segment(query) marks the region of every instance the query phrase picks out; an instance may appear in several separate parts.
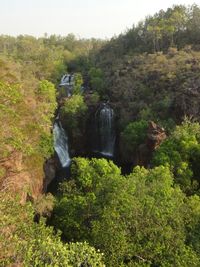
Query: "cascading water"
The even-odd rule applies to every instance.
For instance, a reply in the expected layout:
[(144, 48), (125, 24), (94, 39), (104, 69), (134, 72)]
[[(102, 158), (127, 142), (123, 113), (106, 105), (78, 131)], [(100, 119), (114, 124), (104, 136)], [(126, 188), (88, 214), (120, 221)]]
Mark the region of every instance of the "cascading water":
[(63, 168), (66, 167), (68, 167), (70, 164), (70, 159), (68, 149), (68, 139), (64, 129), (63, 130), (62, 126), (60, 122), (55, 122), (53, 129), (54, 143), (54, 148), (57, 154), (61, 164)]
[(115, 136), (114, 121), (114, 112), (112, 108), (107, 104), (104, 103), (102, 107), (97, 111), (95, 121), (96, 119), (97, 129), (97, 134), (99, 137), (99, 145), (98, 152), (104, 156), (111, 157), (115, 156), (114, 155)]
[(64, 86), (69, 85), (69, 77), (71, 76), (66, 74), (62, 76), (64, 77), (61, 78), (60, 86)]
[(66, 96), (70, 97), (71, 96), (73, 92), (74, 80), (74, 75), (70, 74), (66, 74), (62, 76), (61, 81), (59, 85), (59, 87), (63, 87), (65, 89), (66, 95)]

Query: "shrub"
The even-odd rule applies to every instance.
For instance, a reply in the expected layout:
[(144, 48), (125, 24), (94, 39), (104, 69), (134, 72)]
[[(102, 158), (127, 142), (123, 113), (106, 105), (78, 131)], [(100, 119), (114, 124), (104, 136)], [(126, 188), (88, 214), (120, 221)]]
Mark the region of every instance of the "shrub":
[(143, 120), (139, 120), (141, 121), (137, 121), (129, 123), (124, 130), (121, 135), (123, 146), (122, 145), (124, 153), (128, 153), (127, 154), (131, 153), (135, 153), (139, 145), (144, 143), (145, 141), (146, 136), (147, 132), (148, 122)]
[(164, 141), (154, 154), (153, 161), (154, 166), (162, 165), (166, 165), (170, 166), (175, 178), (175, 182), (179, 183), (182, 189), (186, 192), (190, 194), (198, 188), (196, 184), (200, 182), (200, 170), (199, 166), (200, 156), (200, 137), (199, 135), (200, 131), (200, 127), (199, 123), (193, 123), (187, 120), (185, 120), (181, 125), (176, 127), (169, 138)]
[(173, 174), (168, 166), (160, 166), (150, 170), (144, 168), (136, 167), (130, 175), (126, 177), (122, 176), (118, 167), (111, 162), (104, 159), (94, 159), (74, 158), (72, 165), (72, 175), (70, 180), (63, 182), (60, 186), (60, 193), (57, 197), (57, 201), (53, 215), (53, 223), (55, 227), (62, 230), (66, 239), (71, 240), (86, 240), (97, 248), (104, 252), (107, 266), (194, 266), (198, 267), (200, 263), (199, 244), (199, 236), (196, 232), (199, 226), (200, 212), (200, 200), (198, 196), (187, 198), (178, 186), (174, 186)]
[(12, 264), (17, 264), (21, 266), (33, 266), (37, 267), (48, 266), (56, 267), (85, 266), (105, 266), (102, 262), (102, 254), (96, 252), (94, 248), (90, 247), (87, 243), (78, 243), (64, 244), (61, 242), (59, 234), (55, 235), (52, 228), (46, 227), (43, 218), (37, 223), (33, 223), (34, 211), (30, 203), (22, 205), (15, 199), (10, 198), (8, 195), (1, 193), (0, 198), (0, 266), (8, 266)]

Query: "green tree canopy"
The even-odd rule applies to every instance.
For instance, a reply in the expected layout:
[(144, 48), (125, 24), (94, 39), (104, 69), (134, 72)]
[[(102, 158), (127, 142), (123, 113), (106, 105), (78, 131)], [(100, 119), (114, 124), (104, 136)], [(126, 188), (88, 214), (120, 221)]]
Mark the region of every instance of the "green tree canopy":
[(169, 166), (173, 173), (175, 178), (175, 182), (179, 184), (184, 191), (190, 194), (197, 190), (200, 179), (200, 171), (199, 167), (200, 145), (200, 137), (199, 135), (200, 131), (200, 127), (199, 123), (193, 123), (187, 120), (180, 125), (176, 127), (174, 131), (169, 138), (165, 140), (154, 154), (153, 163), (155, 165), (165, 165)]
[[(122, 176), (119, 169), (110, 161), (103, 159), (92, 159), (74, 158), (72, 165), (72, 178), (60, 185), (60, 194), (58, 197), (53, 216), (52, 223), (62, 231), (65, 237), (69, 240), (88, 240), (88, 242), (105, 253), (107, 266), (186, 266), (190, 265), (194, 266), (198, 266), (200, 261), (200, 257), (198, 249), (198, 241), (199, 235), (196, 236), (196, 230), (199, 225), (200, 212), (199, 214), (200, 200), (198, 196), (187, 198), (178, 186), (174, 186), (173, 176), (168, 167), (160, 166), (148, 171), (144, 168), (136, 167), (130, 175), (126, 177)], [(192, 203), (196, 203), (194, 207)]]

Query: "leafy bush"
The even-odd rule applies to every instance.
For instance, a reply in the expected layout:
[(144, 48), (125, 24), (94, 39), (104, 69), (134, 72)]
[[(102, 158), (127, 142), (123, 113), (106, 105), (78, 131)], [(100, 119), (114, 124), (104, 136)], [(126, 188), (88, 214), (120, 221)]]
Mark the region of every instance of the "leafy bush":
[(81, 73), (75, 73), (74, 78), (74, 86), (73, 93), (76, 94), (81, 94), (81, 87), (83, 83), (83, 79)]
[(51, 156), (54, 152), (53, 141), (53, 137), (51, 133), (44, 133), (46, 132), (40, 134), (39, 150), (38, 148), (39, 152), (40, 153), (44, 156), (43, 157), (47, 158)]
[(67, 99), (66, 100), (63, 107), (61, 111), (64, 116), (72, 116), (84, 114), (87, 108), (84, 102), (84, 100), (82, 96), (78, 95), (73, 95), (73, 96)]
[(36, 91), (36, 95), (38, 99), (41, 103), (40, 108), (41, 115), (44, 121), (51, 122), (51, 120), (54, 116), (54, 113), (57, 106), (56, 97), (56, 90), (54, 85), (50, 82), (46, 80), (44, 80), (39, 82), (39, 85)]
[(200, 170), (199, 166), (200, 156), (200, 127), (199, 123), (193, 123), (187, 120), (186, 120), (179, 126), (177, 126), (169, 138), (161, 144), (161, 145), (156, 151), (153, 158), (153, 164), (157, 166), (162, 164), (170, 166), (175, 178), (175, 182), (179, 183), (182, 189), (186, 192), (191, 194), (194, 190), (198, 188), (196, 184), (200, 182)]
[[(55, 109), (57, 107), (56, 98), (56, 91), (53, 84), (45, 80), (39, 81), (33, 76), (32, 72), (26, 75), (23, 72), (23, 66), (7, 59), (0, 58), (0, 75), (1, 79), (0, 86), (0, 119), (1, 123), (0, 128), (0, 167), (3, 171), (1, 175), (2, 177), (0, 186), (1, 188), (3, 184), (10, 189), (18, 190), (17, 188), (29, 187), (30, 193), (36, 192), (35, 188), (39, 188), (41, 186), (43, 177), (43, 167), (44, 159), (48, 157), (53, 151), (51, 128)], [(9, 162), (9, 167), (4, 166), (4, 162)], [(26, 172), (26, 178), (21, 174)], [(21, 179), (21, 175), (24, 177)]]
[(122, 176), (119, 169), (110, 160), (109, 162), (104, 159), (92, 159), (74, 158), (72, 165), (72, 176), (70, 180), (63, 182), (60, 186), (60, 193), (57, 197), (57, 201), (54, 209), (52, 222), (55, 227), (62, 230), (66, 239), (71, 240), (86, 240), (97, 248), (104, 252), (107, 266), (199, 266), (200, 262), (199, 245), (199, 234), (196, 236), (196, 230), (199, 226), (200, 212), (200, 200), (198, 196), (187, 198), (179, 187), (173, 187), (173, 176), (168, 167), (160, 166), (151, 170), (147, 170), (143, 168), (136, 167), (130, 175), (126, 177)]
[(85, 126), (87, 119), (87, 115), (86, 110), (87, 112), (87, 106), (84, 101), (83, 96), (79, 95), (74, 95), (71, 97), (66, 99), (63, 106), (61, 108), (61, 119), (63, 127), (66, 129), (69, 137), (70, 143), (73, 148), (77, 148), (77, 146), (81, 146), (80, 141), (81, 136), (85, 137), (84, 136), (85, 132)]
[(10, 198), (9, 196), (2, 193), (0, 197), (0, 266), (8, 266), (12, 264), (17, 264), (21, 266), (36, 266), (40, 267), (45, 266), (63, 266), (69, 267), (72, 266), (105, 266), (102, 262), (102, 254), (96, 252), (94, 248), (90, 247), (87, 243), (79, 243), (63, 244), (60, 239), (59, 234), (55, 235), (52, 228), (45, 226), (44, 220), (40, 220), (37, 224), (33, 222), (34, 211), (30, 203), (22, 205), (15, 199)]
[[(90, 234), (89, 227), (95, 218), (92, 216), (98, 217), (104, 204), (106, 203), (107, 199), (106, 200), (105, 183), (112, 191), (112, 186), (117, 183), (120, 172), (118, 167), (104, 159), (94, 159), (90, 160), (82, 158), (74, 158), (72, 162), (71, 171), (71, 175), (72, 179), (68, 182), (64, 182), (60, 187), (60, 196), (59, 196), (54, 209), (53, 224), (60, 229), (61, 229), (65, 237), (68, 241), (74, 240), (81, 241), (85, 240)], [(116, 178), (116, 182), (112, 185), (112, 184)]]
[(145, 140), (147, 132), (148, 122), (143, 120), (139, 120), (141, 121), (137, 121), (129, 123), (121, 134), (121, 138), (122, 142), (121, 147), (122, 157), (125, 158), (129, 155), (135, 154), (140, 144), (146, 143), (145, 142)]
[(146, 121), (140, 120), (142, 121), (136, 121), (129, 124), (128, 125), (123, 132), (122, 135), (131, 148), (134, 150), (139, 146), (137, 145), (144, 143), (144, 142), (146, 135), (146, 131), (148, 126), (148, 122)]
[(92, 89), (96, 91), (100, 94), (104, 93), (103, 92), (104, 86), (104, 78), (102, 70), (99, 68), (92, 67), (89, 71), (90, 82), (91, 84)]
[(94, 106), (98, 104), (100, 100), (100, 95), (96, 92), (94, 92), (88, 96), (87, 97), (87, 104), (90, 105), (94, 105)]

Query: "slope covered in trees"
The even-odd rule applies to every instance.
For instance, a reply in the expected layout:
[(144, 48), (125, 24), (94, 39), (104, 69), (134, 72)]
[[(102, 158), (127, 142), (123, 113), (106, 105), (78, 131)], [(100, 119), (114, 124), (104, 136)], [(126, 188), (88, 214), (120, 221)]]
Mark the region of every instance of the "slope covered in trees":
[(1, 183), (2, 190), (23, 188), (25, 196), (29, 190), (34, 194), (41, 190), (43, 179), (43, 167), (44, 159), (49, 157), (53, 153), (52, 143), (52, 139), (50, 131), (51, 125), (51, 119), (53, 118), (56, 105), (56, 94), (54, 85), (46, 80), (39, 81), (31, 74), (27, 77), (23, 77), (23, 68), (20, 64), (8, 59), (0, 59), (1, 64), (0, 71), (1, 80), (0, 87), (0, 101), (1, 111), (0, 115), (1, 121), (0, 147)]
[[(5, 266), (106, 266), (172, 266), (200, 266), (200, 205), (199, 192), (200, 170), (199, 166), (200, 158), (200, 112), (199, 108), (200, 94), (200, 9), (196, 4), (189, 7), (175, 6), (145, 19), (136, 26), (110, 41), (77, 39), (71, 34), (65, 37), (55, 36), (36, 38), (29, 36), (0, 36), (0, 225), (0, 265)], [(44, 167), (50, 157), (57, 171), (61, 169), (53, 149), (52, 125), (56, 116), (68, 134), (70, 155), (75, 156), (72, 160), (70, 177), (67, 178), (66, 169), (62, 169), (64, 179), (55, 195), (42, 195), (44, 180), (47, 171)], [(112, 160), (91, 158), (92, 142), (98, 142), (94, 135), (98, 135), (106, 125), (111, 128), (109, 118), (103, 126), (95, 122), (102, 107), (110, 110), (114, 114), (115, 146), (114, 160), (122, 166), (129, 164), (131, 171), (122, 171)], [(74, 88), (71, 95), (66, 87), (58, 87), (60, 79), (67, 72), (74, 75)], [(163, 136), (156, 142), (159, 134)]]
[[(96, 56), (94, 64), (99, 73), (91, 73), (91, 85), (98, 90), (98, 85), (93, 84), (93, 78), (98, 77), (104, 80), (103, 90), (99, 84), (99, 90), (101, 94), (109, 96), (110, 100), (119, 106), (120, 112), (124, 112), (122, 117), (130, 121), (130, 117), (136, 118), (137, 117), (150, 119), (159, 118), (163, 119), (175, 116), (176, 120), (185, 115), (191, 115), (198, 116), (198, 110), (189, 111), (187, 105), (192, 106), (188, 102), (190, 97), (195, 101), (199, 86), (199, 33), (199, 22), (198, 24), (200, 10), (198, 6), (194, 5), (188, 8), (181, 6), (177, 6), (170, 8), (165, 12), (161, 11), (152, 17), (148, 17), (142, 22), (117, 38), (113, 39), (100, 49)], [(154, 49), (153, 44), (159, 42), (155, 46), (159, 48)], [(177, 114), (180, 106), (180, 114)]]
[[(63, 39), (55, 36), (49, 38), (39, 39), (29, 36), (20, 36), (16, 38), (5, 36), (0, 37), (0, 116), (1, 123), (0, 128), (0, 214), (1, 220), (0, 225), (0, 266), (81, 266), (104, 266), (101, 254), (96, 252), (94, 248), (85, 243), (76, 243), (64, 244), (51, 228), (46, 227), (45, 220), (41, 218), (38, 223), (34, 222), (37, 218), (35, 214), (48, 216), (53, 206), (54, 201), (53, 196), (41, 197), (44, 180), (44, 163), (54, 152), (53, 145), (52, 126), (57, 106), (55, 85), (60, 76), (66, 69), (65, 61), (81, 53), (86, 54), (96, 40), (84, 41), (76, 41), (73, 35), (66, 37), (63, 46)], [(33, 204), (24, 202), (30, 199)]]

